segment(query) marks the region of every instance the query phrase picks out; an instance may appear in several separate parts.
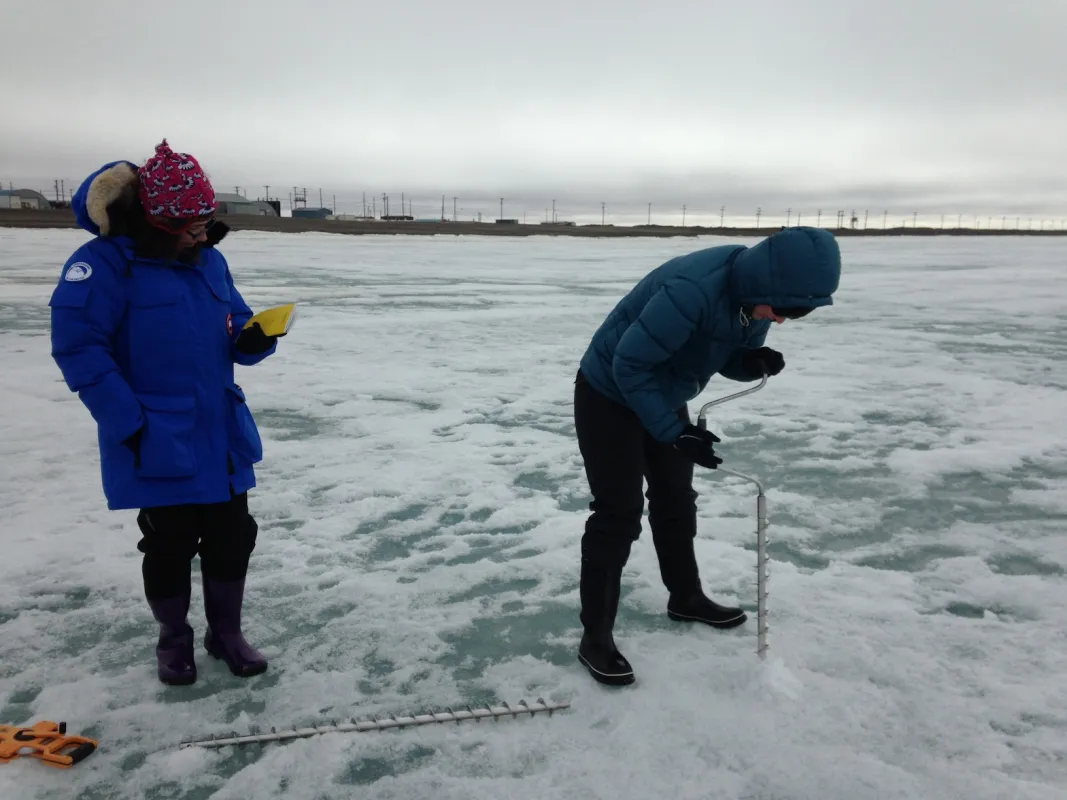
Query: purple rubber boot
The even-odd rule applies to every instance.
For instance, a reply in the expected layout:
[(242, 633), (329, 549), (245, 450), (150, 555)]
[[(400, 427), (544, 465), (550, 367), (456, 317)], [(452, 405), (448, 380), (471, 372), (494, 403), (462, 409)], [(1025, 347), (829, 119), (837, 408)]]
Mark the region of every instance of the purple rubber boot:
[(205, 638), (205, 648), (214, 658), (224, 660), (233, 675), (240, 677), (249, 677), (263, 673), (267, 668), (267, 660), (246, 642), (241, 632), (241, 611), (243, 599), (245, 580), (222, 581), (204, 576), (203, 582), (204, 598), (208, 628)]
[(154, 618), (160, 623), (160, 631), (156, 649), (158, 677), (161, 682), (168, 685), (188, 685), (196, 682), (197, 674), (194, 656), (194, 632), (186, 621), (190, 603), (190, 593), (173, 597), (148, 599)]

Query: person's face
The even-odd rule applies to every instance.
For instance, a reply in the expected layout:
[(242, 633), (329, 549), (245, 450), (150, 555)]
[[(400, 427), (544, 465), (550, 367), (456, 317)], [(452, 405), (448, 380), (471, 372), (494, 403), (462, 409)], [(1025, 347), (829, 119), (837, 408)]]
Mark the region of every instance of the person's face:
[(762, 304), (754, 305), (751, 316), (752, 320), (772, 320), (780, 325), (788, 318), (777, 315), (774, 310), (770, 305)]
[(206, 233), (210, 220), (204, 220), (195, 222), (183, 231), (179, 238), (179, 249), (183, 251), (189, 250), (206, 241)]
[(206, 232), (211, 220), (198, 220), (183, 230), (178, 236), (178, 251), (177, 260), (187, 264), (194, 265), (199, 262), (200, 254), (207, 241)]

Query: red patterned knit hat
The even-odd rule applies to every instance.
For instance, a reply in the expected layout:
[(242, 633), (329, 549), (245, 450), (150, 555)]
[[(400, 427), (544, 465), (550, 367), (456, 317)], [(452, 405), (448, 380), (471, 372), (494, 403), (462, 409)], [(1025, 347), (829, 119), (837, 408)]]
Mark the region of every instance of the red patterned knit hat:
[(155, 156), (151, 158), (138, 170), (139, 186), (139, 197), (147, 219), (151, 224), (169, 231), (178, 230), (214, 213), (216, 209), (215, 195), (212, 186), (196, 159), (186, 153), (174, 153), (164, 139), (155, 149)]

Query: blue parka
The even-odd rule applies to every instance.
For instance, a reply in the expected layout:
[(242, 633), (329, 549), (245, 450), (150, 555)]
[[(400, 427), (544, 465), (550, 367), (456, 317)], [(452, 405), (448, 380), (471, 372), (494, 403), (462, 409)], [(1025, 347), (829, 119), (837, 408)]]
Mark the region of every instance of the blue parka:
[(755, 379), (741, 370), (741, 357), (746, 349), (762, 347), (772, 320), (750, 320), (741, 310), (754, 305), (813, 308), (832, 304), (832, 296), (838, 287), (841, 267), (840, 250), (834, 237), (822, 229), (798, 227), (778, 231), (751, 248), (738, 245), (717, 246), (671, 259), (645, 276), (613, 309), (596, 332), (582, 358), (579, 368), (592, 387), (607, 397), (633, 410), (649, 433), (660, 442), (672, 442), (685, 427), (675, 412), (702, 391), (715, 373), (739, 382)]
[[(214, 248), (204, 248), (198, 265), (138, 258), (131, 239), (100, 235), (101, 202), (92, 182), (100, 177), (98, 187), (118, 174), (130, 175), (126, 162), (111, 162), (85, 179), (72, 201), (78, 224), (96, 237), (78, 248), (65, 263), (50, 300), (52, 354), (69, 389), (75, 391), (97, 424), (103, 490), (110, 510), (181, 504), (222, 502), (255, 486), (254, 465), (262, 459), (262, 442), (241, 388), (234, 382), (234, 364), (252, 366), (274, 352), (277, 347), (253, 356), (238, 353), (233, 343), (252, 313), (234, 285), (225, 257)], [(123, 441), (143, 427), (138, 461)]]

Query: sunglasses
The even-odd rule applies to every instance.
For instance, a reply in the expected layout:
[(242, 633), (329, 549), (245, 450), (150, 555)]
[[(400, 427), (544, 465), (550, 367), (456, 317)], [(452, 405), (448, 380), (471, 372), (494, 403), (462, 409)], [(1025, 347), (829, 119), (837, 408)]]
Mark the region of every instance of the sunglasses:
[(798, 307), (785, 307), (781, 308), (775, 307), (773, 310), (776, 315), (788, 319), (797, 319), (805, 316), (811, 313), (812, 308)]

